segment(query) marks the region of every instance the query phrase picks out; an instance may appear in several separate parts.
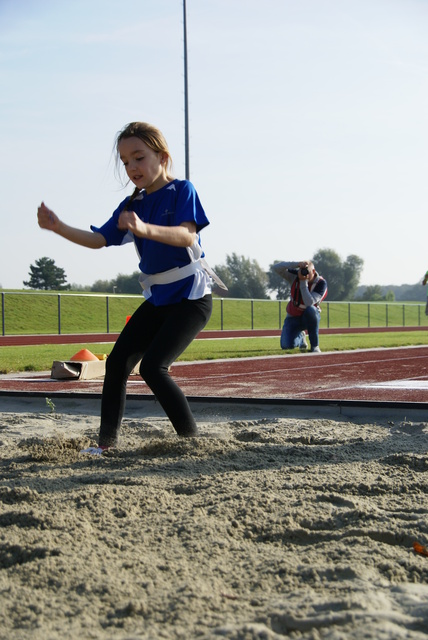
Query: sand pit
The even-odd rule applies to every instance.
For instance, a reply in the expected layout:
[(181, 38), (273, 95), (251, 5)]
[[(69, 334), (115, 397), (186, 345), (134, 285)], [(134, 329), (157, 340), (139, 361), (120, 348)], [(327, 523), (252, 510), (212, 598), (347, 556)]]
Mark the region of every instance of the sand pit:
[(369, 420), (285, 416), (282, 407), (231, 407), (198, 405), (195, 411), (202, 433), (199, 439), (179, 440), (154, 402), (128, 405), (119, 449), (100, 458), (79, 455), (79, 450), (94, 440), (98, 430), (99, 401), (57, 400), (49, 406), (45, 400), (0, 398), (0, 635), (8, 640), (93, 639), (137, 640), (226, 638), (230, 640), (337, 639), (372, 639), (427, 638), (428, 625), (428, 558), (413, 552), (412, 542), (428, 543), (428, 424), (400, 419)]

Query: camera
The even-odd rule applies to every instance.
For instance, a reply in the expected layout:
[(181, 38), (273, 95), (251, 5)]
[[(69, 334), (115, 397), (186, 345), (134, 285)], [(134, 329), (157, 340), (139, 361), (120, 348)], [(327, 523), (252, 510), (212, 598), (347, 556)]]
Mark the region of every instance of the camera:
[(309, 275), (309, 271), (308, 268), (304, 267), (300, 269), (300, 274), (303, 276), (307, 276)]

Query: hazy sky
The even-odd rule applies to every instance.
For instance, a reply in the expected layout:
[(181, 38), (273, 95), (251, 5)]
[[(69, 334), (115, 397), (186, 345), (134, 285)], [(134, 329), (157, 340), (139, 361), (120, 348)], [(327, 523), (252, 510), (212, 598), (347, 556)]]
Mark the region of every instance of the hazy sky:
[[(190, 175), (211, 223), (201, 236), (210, 265), (225, 264), (226, 255), (234, 253), (256, 260), (265, 270), (276, 260), (308, 259), (320, 248), (333, 248), (343, 258), (355, 253), (365, 261), (361, 284), (416, 284), (428, 268), (428, 0), (187, 0), (190, 143)], [(68, 223), (83, 228), (104, 223), (131, 188), (123, 189), (115, 176), (112, 150), (116, 132), (130, 121), (143, 120), (157, 125), (165, 134), (173, 157), (176, 177), (184, 178), (184, 105), (182, 0), (0, 0), (0, 68), (1, 194), (0, 285), (6, 288), (22, 287), (35, 260), (47, 255), (65, 270), (69, 283), (87, 284), (137, 270), (137, 257), (132, 245), (95, 251), (78, 247), (36, 226), (36, 211), (41, 199)]]

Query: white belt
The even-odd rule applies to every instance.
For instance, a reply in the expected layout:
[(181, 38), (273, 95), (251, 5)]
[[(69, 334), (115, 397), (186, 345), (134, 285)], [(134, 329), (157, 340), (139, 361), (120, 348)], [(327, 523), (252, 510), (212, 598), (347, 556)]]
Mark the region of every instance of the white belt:
[(212, 269), (208, 264), (204, 258), (201, 258), (199, 261), (202, 267), (214, 281), (220, 288), (227, 291), (229, 289), (228, 288)]
[(140, 284), (145, 291), (149, 291), (151, 286), (161, 284), (169, 284), (186, 278), (195, 274), (202, 269), (207, 272), (220, 288), (227, 290), (226, 286), (209, 266), (205, 259), (200, 259), (182, 267), (177, 267), (166, 271), (153, 274), (149, 274), (141, 273), (139, 277)]

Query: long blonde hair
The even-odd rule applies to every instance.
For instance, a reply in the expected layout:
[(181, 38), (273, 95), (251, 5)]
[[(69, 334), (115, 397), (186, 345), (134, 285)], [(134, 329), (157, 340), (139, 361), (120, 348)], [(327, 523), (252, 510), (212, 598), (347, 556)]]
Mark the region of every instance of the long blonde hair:
[[(120, 142), (126, 139), (133, 137), (139, 138), (151, 149), (157, 153), (161, 153), (166, 160), (166, 178), (170, 181), (174, 179), (172, 175), (172, 158), (166, 140), (161, 131), (156, 127), (148, 123), (142, 122), (133, 122), (128, 124), (117, 134), (115, 142), (116, 164), (116, 170), (120, 176), (121, 159), (120, 161), (119, 146)], [(137, 186), (127, 204), (127, 206), (133, 201), (140, 191)]]

